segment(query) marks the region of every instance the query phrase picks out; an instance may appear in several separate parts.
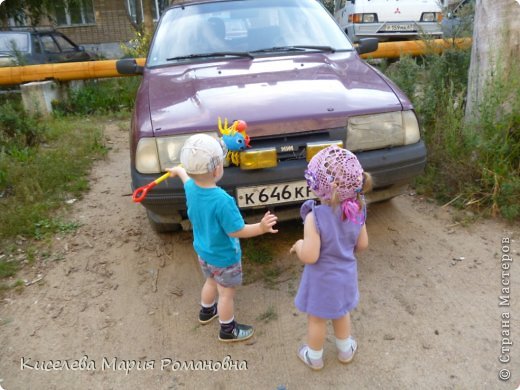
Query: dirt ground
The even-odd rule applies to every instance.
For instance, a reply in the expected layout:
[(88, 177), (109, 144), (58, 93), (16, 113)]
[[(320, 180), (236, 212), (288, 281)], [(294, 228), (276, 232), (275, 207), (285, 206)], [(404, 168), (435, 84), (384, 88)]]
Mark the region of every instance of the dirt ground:
[[(191, 233), (157, 234), (150, 229), (143, 208), (130, 200), (127, 132), (114, 124), (107, 125), (106, 136), (111, 150), (106, 159), (96, 164), (91, 174), (91, 192), (72, 206), (69, 219), (82, 224), (76, 233), (55, 237), (50, 259), (23, 269), (18, 277), (34, 282), (20, 291), (8, 291), (0, 304), (0, 387), (7, 390), (26, 389), (419, 389), (516, 389), (520, 382), (520, 227), (485, 219), (469, 225), (455, 222), (455, 211), (409, 194), (369, 207), (368, 229), (371, 247), (358, 257), (361, 301), (352, 315), (354, 334), (360, 346), (354, 362), (345, 366), (336, 361), (334, 339), (329, 335), (324, 351), (325, 367), (321, 372), (312, 372), (299, 361), (295, 353), (306, 334), (306, 318), (292, 305), (302, 266), (287, 252), (302, 230), (299, 222), (281, 224), (279, 235), (268, 237), (279, 272), (269, 277), (258, 277), (238, 289), (236, 303), (237, 320), (255, 325), (257, 334), (248, 342), (229, 345), (217, 340), (218, 322), (200, 327), (197, 318), (200, 288), (203, 281), (191, 243)], [(501, 369), (512, 374), (507, 382), (498, 379)], [(501, 298), (505, 284), (510, 283), (510, 299)], [(254, 274), (258, 269), (245, 263), (245, 273)], [(512, 256), (513, 262), (502, 262), (503, 253)]]

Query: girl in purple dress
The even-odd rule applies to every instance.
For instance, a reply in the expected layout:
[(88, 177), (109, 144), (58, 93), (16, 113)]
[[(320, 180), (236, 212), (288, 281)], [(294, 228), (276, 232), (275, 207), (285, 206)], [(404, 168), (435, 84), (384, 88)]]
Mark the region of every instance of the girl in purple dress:
[(357, 343), (351, 336), (351, 326), (349, 312), (357, 306), (359, 298), (355, 252), (366, 249), (368, 245), (368, 237), (365, 224), (366, 210), (363, 194), (371, 189), (371, 176), (364, 172), (355, 155), (349, 151), (335, 146), (331, 146), (322, 150), (312, 158), (305, 173), (305, 177), (309, 186), (319, 199), (319, 203), (309, 199), (301, 206), (301, 214), (304, 221), (304, 238), (297, 241), (291, 249), (305, 265), (295, 302), (297, 309), (308, 314), (308, 326), (307, 343), (299, 349), (298, 356), (306, 365), (315, 370), (323, 368), (323, 346), (326, 335), (326, 320), (332, 319), (340, 363), (349, 363), (353, 358), (357, 348)]

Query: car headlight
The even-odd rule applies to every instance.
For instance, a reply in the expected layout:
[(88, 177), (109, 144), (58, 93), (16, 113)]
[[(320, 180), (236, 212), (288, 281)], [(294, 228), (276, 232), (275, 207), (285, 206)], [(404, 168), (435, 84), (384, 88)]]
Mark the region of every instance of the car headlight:
[(136, 170), (141, 173), (147, 174), (152, 173), (160, 173), (160, 168), (157, 149), (157, 146), (155, 138), (141, 138), (138, 143), (136, 150)]
[(378, 22), (378, 18), (376, 13), (358, 13), (354, 14), (350, 14), (348, 18), (350, 23), (373, 23)]
[(415, 114), (412, 110), (388, 113), (358, 116), (349, 118), (347, 125), (347, 130), (346, 149), (353, 151), (379, 149), (387, 147), (407, 145), (418, 142), (420, 138), (420, 134), (419, 125)]
[(442, 13), (430, 12), (424, 12), (423, 14), (422, 12), (421, 19), (419, 19), (423, 22), (441, 22), (442, 20)]
[(374, 23), (378, 21), (377, 15), (374, 13), (366, 13), (368, 14), (363, 14), (362, 21), (364, 23)]
[[(136, 169), (141, 173), (159, 173), (164, 171), (168, 168), (174, 167), (180, 163), (180, 152), (185, 141), (194, 134), (185, 134), (185, 135), (150, 138), (144, 138), (139, 141), (136, 152)], [(218, 139), (218, 134), (214, 132), (205, 133), (217, 139)]]

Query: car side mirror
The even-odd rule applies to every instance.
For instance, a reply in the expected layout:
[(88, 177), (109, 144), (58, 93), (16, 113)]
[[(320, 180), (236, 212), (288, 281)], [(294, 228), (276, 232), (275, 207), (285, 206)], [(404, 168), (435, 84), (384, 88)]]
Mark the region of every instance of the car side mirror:
[(85, 47), (83, 46), (78, 46), (78, 50), (82, 52), (84, 52), (85, 51)]
[(360, 38), (359, 41), (358, 45), (356, 46), (356, 50), (359, 54), (363, 54), (373, 52), (377, 50), (378, 48), (378, 42), (379, 42), (377, 38)]
[(128, 75), (143, 74), (144, 68), (141, 66), (139, 66), (134, 58), (129, 58), (125, 59), (117, 60), (116, 65), (116, 70), (121, 74)]

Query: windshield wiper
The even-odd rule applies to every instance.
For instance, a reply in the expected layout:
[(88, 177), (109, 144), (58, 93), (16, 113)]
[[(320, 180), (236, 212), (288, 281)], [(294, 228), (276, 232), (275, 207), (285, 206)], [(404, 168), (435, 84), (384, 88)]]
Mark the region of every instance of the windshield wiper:
[(172, 57), (165, 60), (171, 61), (202, 58), (221, 57), (244, 57), (253, 59), (254, 58), (250, 53), (246, 52), (210, 52), (212, 53), (207, 53), (193, 54), (185, 56)]
[(278, 52), (288, 52), (297, 51), (304, 52), (309, 50), (323, 52), (329, 52), (333, 53), (337, 50), (329, 46), (305, 45), (295, 45), (291, 46), (279, 46), (251, 51), (249, 53), (255, 53)]

